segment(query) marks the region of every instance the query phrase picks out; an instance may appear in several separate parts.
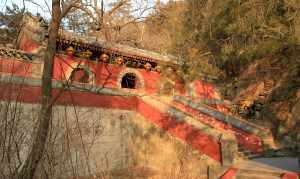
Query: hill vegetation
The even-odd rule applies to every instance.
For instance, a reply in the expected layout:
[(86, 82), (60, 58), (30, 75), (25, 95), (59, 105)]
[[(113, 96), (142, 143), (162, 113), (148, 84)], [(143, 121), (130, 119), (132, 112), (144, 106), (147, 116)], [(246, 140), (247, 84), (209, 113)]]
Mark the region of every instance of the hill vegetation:
[(190, 80), (199, 77), (199, 74), (215, 75), (219, 78), (219, 86), (224, 98), (234, 102), (238, 105), (240, 109), (239, 113), (250, 120), (271, 127), (276, 137), (283, 143), (296, 145), (300, 143), (300, 123), (299, 114), (295, 111), (299, 111), (300, 95), (300, 61), (299, 57), (300, 53), (300, 0), (277, 0), (273, 1), (257, 0), (226, 0), (222, 1), (214, 0), (186, 0), (186, 7), (185, 14), (183, 18), (184, 25), (181, 32), (176, 35), (181, 37), (174, 38), (173, 47), (171, 51), (181, 57), (183, 61), (182, 70), (186, 80)]

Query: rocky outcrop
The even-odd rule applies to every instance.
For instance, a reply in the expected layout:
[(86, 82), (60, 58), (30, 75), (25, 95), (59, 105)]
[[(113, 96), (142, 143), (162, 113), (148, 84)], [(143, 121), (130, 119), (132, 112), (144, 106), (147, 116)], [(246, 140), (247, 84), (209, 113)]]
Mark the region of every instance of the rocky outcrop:
[(300, 90), (300, 80), (299, 76), (300, 72), (298, 56), (300, 55), (295, 51), (285, 56), (276, 55), (256, 60), (250, 63), (248, 67), (237, 77), (225, 86), (227, 94), (227, 98), (235, 102), (238, 106), (237, 113), (249, 121), (265, 127), (270, 128), (275, 139), (276, 148), (281, 148), (290, 155), (297, 156), (300, 150), (300, 135), (299, 106), (300, 96), (298, 95)]

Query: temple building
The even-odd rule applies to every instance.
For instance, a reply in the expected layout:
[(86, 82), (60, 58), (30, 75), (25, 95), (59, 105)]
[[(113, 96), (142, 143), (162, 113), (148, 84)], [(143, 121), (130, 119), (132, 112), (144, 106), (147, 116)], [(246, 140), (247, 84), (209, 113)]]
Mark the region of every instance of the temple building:
[[(163, 55), (153, 52), (127, 46), (118, 44), (111, 43), (99, 40), (94, 37), (73, 35), (72, 33), (61, 31), (57, 40), (57, 53), (54, 62), (54, 74), (53, 78), (56, 80), (66, 80), (70, 79), (75, 82), (108, 88), (127, 88), (145, 92), (151, 94), (156, 93), (160, 93), (172, 95), (177, 94), (188, 96), (211, 98), (219, 98), (217, 91), (209, 82), (197, 81), (188, 85), (184, 84), (182, 80), (176, 75), (176, 71), (179, 65), (178, 59), (170, 55)], [(42, 61), (42, 54), (46, 47), (47, 35), (46, 26), (44, 22), (36, 17), (26, 15), (25, 20), (26, 22), (20, 33), (18, 40), (18, 49), (31, 54), (36, 57), (32, 61)], [(164, 79), (161, 74), (162, 70), (166, 74)]]
[[(223, 101), (216, 87), (208, 80), (197, 80), (186, 85), (176, 73), (181, 62), (172, 55), (164, 55), (123, 45), (106, 42), (89, 36), (80, 36), (60, 31), (57, 41), (52, 83), (53, 103), (53, 125), (57, 124), (51, 134), (57, 132), (57, 139), (49, 146), (57, 156), (44, 165), (52, 165), (54, 171), (63, 171), (55, 174), (59, 178), (74, 178), (77, 173), (79, 179), (83, 176), (95, 177), (105, 173), (114, 172), (121, 175), (115, 178), (168, 178), (207, 178), (211, 179), (256, 178), (298, 179), (297, 173), (268, 166), (249, 160), (250, 156), (263, 154), (266, 147), (274, 148), (274, 141), (270, 129), (259, 126), (240, 118), (231, 113), (228, 104)], [(44, 65), (43, 58), (47, 42), (47, 24), (39, 17), (26, 15), (17, 42), (17, 49), (0, 48), (0, 103), (19, 102), (20, 109), (18, 113), (20, 121), (25, 119), (25, 124), (20, 125), (23, 132), (22, 136), (29, 141), (36, 119), (29, 118), (34, 115), (33, 108), (37, 109), (42, 98), (41, 89), (41, 79)], [(25, 147), (20, 149), (22, 164), (25, 154), (28, 149)], [(137, 174), (135, 176), (121, 176), (122, 172), (127, 174)], [(90, 147), (82, 149), (83, 142)], [(74, 172), (73, 162), (79, 171)], [(40, 178), (46, 177), (40, 174)], [(142, 171), (143, 175), (137, 173)]]

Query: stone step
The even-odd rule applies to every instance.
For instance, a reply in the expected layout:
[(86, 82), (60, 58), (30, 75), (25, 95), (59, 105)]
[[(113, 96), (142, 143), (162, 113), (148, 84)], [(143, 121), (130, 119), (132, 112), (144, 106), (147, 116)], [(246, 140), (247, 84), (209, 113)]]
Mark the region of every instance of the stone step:
[(250, 159), (260, 157), (262, 156), (262, 153), (254, 153), (248, 150), (241, 146), (238, 146), (238, 156), (243, 157), (241, 158), (246, 158)]
[(243, 158), (255, 158), (261, 156), (260, 154), (257, 154), (250, 151), (246, 149), (239, 147), (238, 150), (238, 156), (242, 157)]
[(239, 170), (238, 174), (243, 175), (258, 175), (256, 176), (264, 175), (266, 179), (266, 176), (271, 177), (280, 177), (282, 173), (281, 172), (279, 173), (275, 170), (264, 170), (256, 169), (254, 168), (258, 168), (254, 166), (251, 167), (255, 169), (248, 168), (250, 169), (239, 169)]
[(238, 153), (243, 155), (246, 156), (252, 155), (252, 153), (248, 151), (238, 151)]
[(265, 90), (269, 90), (272, 89), (273, 85), (274, 84), (268, 84), (266, 85), (265, 86)]
[(245, 150), (247, 151), (238, 151), (239, 154), (248, 155), (252, 155), (252, 152)]
[(240, 174), (238, 173), (236, 177), (236, 179), (281, 179), (281, 177), (279, 176), (267, 176), (263, 174), (259, 175), (260, 174)]
[(236, 116), (228, 115), (221, 112), (204, 104), (190, 100), (180, 96), (175, 96), (173, 97), (174, 101), (175, 101), (187, 106), (188, 106), (200, 112), (213, 117), (217, 120), (231, 125), (237, 128), (249, 133), (253, 133), (259, 136), (268, 136), (272, 133), (269, 131), (262, 127), (243, 119)]
[(241, 161), (237, 161), (233, 167), (238, 169), (238, 171), (237, 175), (250, 176), (257, 176), (255, 177), (263, 176), (267, 179), (273, 177), (279, 177), (284, 173), (288, 172), (288, 171), (275, 167), (261, 163), (255, 161), (249, 160), (239, 160)]
[(238, 153), (238, 156), (244, 158), (248, 158), (248, 159), (260, 157), (260, 155), (256, 154), (250, 154)]
[(240, 153), (249, 154), (253, 153), (244, 147), (239, 145), (238, 148), (238, 152)]

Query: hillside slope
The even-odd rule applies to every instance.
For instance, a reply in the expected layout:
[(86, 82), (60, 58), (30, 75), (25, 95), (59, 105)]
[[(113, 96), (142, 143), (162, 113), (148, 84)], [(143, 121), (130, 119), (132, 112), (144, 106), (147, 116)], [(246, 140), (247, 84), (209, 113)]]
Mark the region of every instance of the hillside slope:
[(300, 150), (300, 136), (300, 73), (300, 60), (298, 55), (299, 49), (296, 49), (295, 53), (284, 53), (291, 55), (285, 56), (281, 54), (272, 55), (261, 59), (258, 59), (249, 64), (238, 76), (227, 81), (221, 85), (221, 90), (225, 98), (236, 103), (239, 109), (235, 111), (250, 121), (273, 128), (271, 129), (279, 144), (287, 145), (295, 150)]

